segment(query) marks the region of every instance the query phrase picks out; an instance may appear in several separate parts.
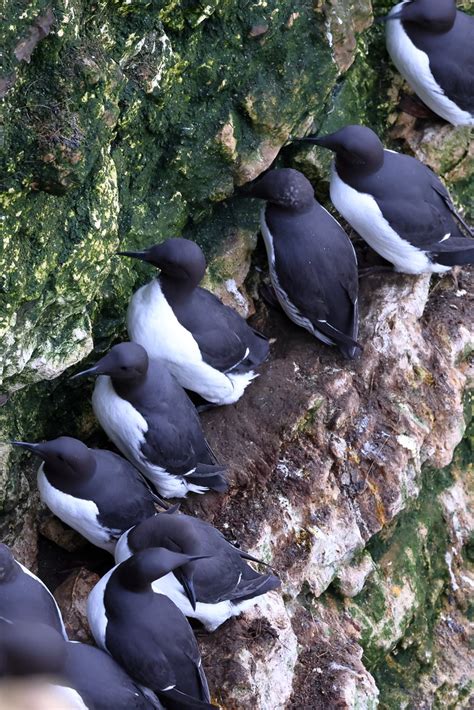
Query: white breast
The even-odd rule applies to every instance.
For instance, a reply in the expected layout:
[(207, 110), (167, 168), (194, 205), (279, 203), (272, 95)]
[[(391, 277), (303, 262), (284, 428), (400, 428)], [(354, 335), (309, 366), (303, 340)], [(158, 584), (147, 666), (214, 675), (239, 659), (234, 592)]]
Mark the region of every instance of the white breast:
[(93, 501), (76, 498), (53, 487), (49, 482), (44, 472), (44, 462), (38, 468), (37, 480), (40, 498), (57, 517), (82, 535), (93, 544), (112, 553), (116, 543), (111, 539), (109, 532), (101, 527), (98, 521), (99, 509)]
[(150, 283), (142, 287), (132, 296), (127, 313), (127, 326), (130, 339), (142, 345), (151, 358), (164, 361), (170, 371), (184, 388), (197, 392), (208, 401), (221, 405), (236, 402), (255, 375), (251, 373), (240, 375), (225, 374), (206, 364), (203, 360), (197, 343), (190, 332), (180, 324), (163, 294), (158, 279), (153, 279)]
[(330, 193), (332, 202), (340, 213), (374, 250), (394, 265), (396, 271), (409, 274), (438, 273), (448, 271), (449, 267), (441, 266), (431, 262), (424, 251), (419, 249), (403, 239), (397, 234), (384, 217), (375, 199), (369, 194), (357, 192), (340, 178), (333, 164), (331, 174)]
[[(197, 602), (195, 611), (192, 607), (183, 587), (172, 572), (152, 583), (153, 590), (170, 598), (187, 617), (198, 619), (210, 633), (232, 616), (237, 616), (243, 611), (253, 605), (256, 600), (248, 600), (239, 604), (235, 604), (230, 601), (223, 601), (213, 604)], [(120, 539), (115, 552), (115, 558), (117, 563), (121, 562), (130, 557), (132, 553), (128, 545), (126, 532)]]
[(92, 710), (84, 702), (82, 698), (77, 691), (70, 687), (58, 685), (50, 685), (51, 688), (58, 701), (58, 705), (57, 708), (61, 708), (64, 710)]
[(105, 610), (104, 599), (104, 595), (106, 586), (117, 565), (103, 576), (90, 592), (87, 602), (87, 615), (91, 631), (98, 646), (104, 650), (109, 651), (106, 647), (106, 631), (108, 622)]
[(97, 378), (92, 398), (93, 410), (99, 422), (109, 437), (125, 456), (132, 461), (140, 460), (141, 456), (140, 448), (148, 428), (148, 424), (142, 415), (126, 400), (118, 396), (114, 388), (110, 376), (102, 375)]
[(21, 562), (16, 561), (24, 573), (28, 575), (41, 585), (46, 591), (49, 595), (57, 611), (58, 617), (60, 621), (61, 626), (63, 635), (66, 640), (68, 640), (68, 638), (64, 625), (61, 612), (57, 603), (54, 597), (51, 592), (41, 579), (35, 575), (28, 569), (20, 563)]
[[(417, 94), (430, 109), (454, 125), (474, 125), (474, 117), (468, 112), (461, 109), (447, 97), (431, 72), (428, 55), (414, 45), (405, 31), (399, 19), (386, 21), (386, 38), (388, 51), (396, 67)], [(398, 12), (406, 1), (394, 6), (390, 14)]]

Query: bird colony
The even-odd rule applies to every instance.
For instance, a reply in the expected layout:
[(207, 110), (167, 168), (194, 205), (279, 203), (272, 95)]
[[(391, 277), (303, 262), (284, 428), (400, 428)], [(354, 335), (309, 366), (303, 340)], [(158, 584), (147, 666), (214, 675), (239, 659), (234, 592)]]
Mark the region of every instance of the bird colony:
[[(40, 458), (37, 480), (41, 500), (55, 515), (95, 545), (114, 555), (115, 563), (90, 593), (87, 616), (97, 647), (68, 640), (57, 603), (43, 582), (13, 558), (10, 548), (0, 543), (0, 673), (1, 677), (47, 675), (56, 679), (49, 686), (60, 707), (125, 710), (136, 708), (210, 708), (214, 706), (189, 617), (211, 632), (255, 603), (259, 596), (282, 586), (273, 570), (230, 542), (211, 524), (182, 513), (169, 500), (212, 491), (226, 493), (226, 463), (217, 460), (203, 433), (199, 412), (211, 407), (230, 405), (242, 398), (269, 354), (269, 341), (201, 285), (207, 265), (199, 245), (187, 239), (171, 238), (138, 251), (119, 251), (120, 256), (144, 261), (159, 272), (131, 297), (127, 317), (129, 341), (114, 345), (106, 355), (73, 378), (94, 377), (93, 405), (96, 418), (122, 456), (107, 450), (92, 449), (67, 435), (48, 442), (11, 442)], [(474, 261), (473, 236), (438, 177), (417, 159), (388, 150), (369, 127), (351, 124), (329, 135), (310, 135), (293, 141), (315, 144), (334, 153), (330, 185), (331, 202), (348, 223), (387, 264), (366, 269), (410, 274), (441, 273)], [(315, 198), (311, 182), (295, 169), (272, 169), (241, 192), (242, 197), (262, 200), (261, 230), (267, 253), (271, 285), (261, 294), (271, 307), (282, 309), (293, 322), (349, 360), (363, 356), (364, 343), (358, 340), (358, 279), (362, 275), (352, 243), (341, 225)], [(397, 67), (429, 109), (455, 125), (474, 125), (473, 19), (456, 10), (454, 0), (404, 0), (386, 16), (387, 48)]]

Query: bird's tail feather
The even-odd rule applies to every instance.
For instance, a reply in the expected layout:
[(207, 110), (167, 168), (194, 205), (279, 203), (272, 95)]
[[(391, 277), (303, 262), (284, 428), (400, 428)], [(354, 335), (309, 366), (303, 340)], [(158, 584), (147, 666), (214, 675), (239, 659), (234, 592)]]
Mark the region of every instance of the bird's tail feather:
[(167, 705), (165, 706), (171, 710), (189, 710), (195, 708), (201, 710), (218, 710), (217, 706), (207, 702), (198, 699), (181, 692), (175, 688), (164, 691), (160, 691), (159, 694)]
[(432, 252), (433, 259), (439, 264), (450, 267), (458, 265), (474, 264), (474, 243), (468, 238), (458, 238), (449, 240), (446, 245), (442, 244), (438, 245), (436, 252)]
[(270, 574), (268, 575), (261, 575), (258, 577), (251, 580), (242, 581), (234, 591), (232, 595), (232, 601), (236, 603), (245, 601), (264, 594), (270, 591), (277, 589), (281, 586), (281, 582), (279, 578), (274, 575)]
[(226, 467), (207, 464), (198, 464), (193, 472), (186, 475), (186, 480), (197, 485), (205, 486), (218, 492), (225, 492), (228, 488), (228, 484), (225, 475)]

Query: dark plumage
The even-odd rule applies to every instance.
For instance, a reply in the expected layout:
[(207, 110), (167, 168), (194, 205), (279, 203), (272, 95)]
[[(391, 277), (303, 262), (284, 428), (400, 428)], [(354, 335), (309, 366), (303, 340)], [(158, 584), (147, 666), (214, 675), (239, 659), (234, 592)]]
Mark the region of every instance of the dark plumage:
[(116, 541), (126, 529), (155, 514), (155, 497), (138, 471), (123, 458), (110, 451), (89, 448), (79, 440), (69, 437), (61, 437), (52, 441), (40, 443), (12, 442), (18, 446), (24, 447), (44, 460), (38, 471), (38, 483), (41, 499), (57, 516), (94, 544), (113, 553)]
[(11, 551), (7, 545), (0, 543), (0, 617), (13, 621), (39, 622), (50, 626), (55, 629), (67, 639), (60, 611), (54, 598), (51, 593), (41, 581), (25, 567), (15, 560)]
[(110, 438), (124, 454), (157, 488), (161, 495), (183, 497), (190, 491), (201, 493), (209, 489), (225, 492), (227, 485), (224, 474), (225, 467), (216, 464), (205, 439), (197, 412), (184, 390), (162, 362), (149, 361), (146, 351), (138, 343), (122, 343), (113, 347), (95, 366), (79, 375), (101, 374), (96, 383), (93, 396), (93, 409), (100, 423)]
[(238, 313), (225, 305), (211, 293), (198, 286), (205, 274), (206, 264), (202, 251), (198, 245), (187, 239), (173, 238), (139, 252), (126, 251), (119, 254), (143, 260), (160, 269), (159, 276), (134, 294), (130, 302), (127, 319), (130, 339), (142, 345), (151, 358), (164, 360), (182, 386), (200, 394), (206, 401), (218, 404), (228, 404), (238, 400), (247, 386), (255, 376), (253, 370), (267, 358), (269, 346), (267, 339), (248, 325)]
[(75, 642), (68, 642), (52, 628), (42, 624), (20, 622), (10, 623), (0, 620), (0, 678), (32, 678), (38, 676), (43, 677), (48, 684), (59, 690), (58, 698), (69, 699), (75, 708), (78, 695), (89, 710), (150, 710), (154, 708), (160, 710), (162, 706), (154, 694), (150, 692), (146, 695), (131, 679), (110, 655), (92, 646)]
[(292, 169), (271, 170), (249, 188), (245, 195), (267, 200), (267, 205), (262, 212), (261, 225), (267, 251), (272, 284), (279, 302), (289, 318), (327, 344), (337, 345), (346, 357), (353, 358), (361, 348), (357, 342), (358, 324), (358, 277), (356, 256), (351, 243), (341, 226), (315, 199), (311, 183), (299, 172)]
[(150, 547), (164, 547), (172, 551), (192, 555), (207, 555), (203, 559), (186, 564), (174, 571), (178, 585), (167, 579), (156, 582), (153, 586), (155, 592), (168, 595), (186, 615), (199, 620), (212, 632), (229, 617), (236, 616), (255, 602), (257, 597), (280, 586), (280, 580), (272, 574), (260, 574), (250, 567), (245, 560), (257, 560), (244, 551), (231, 545), (218, 530), (208, 523), (193, 517), (178, 513), (174, 507), (145, 521), (123, 535), (116, 549), (116, 562), (122, 561), (131, 555)]
[(446, 271), (456, 264), (474, 263), (474, 241), (464, 236), (460, 228), (460, 223), (469, 229), (457, 213), (448, 192), (439, 179), (432, 171), (415, 158), (384, 149), (382, 143), (371, 129), (361, 126), (346, 126), (333, 134), (319, 137), (308, 136), (304, 139), (334, 151), (336, 158), (331, 180), (331, 199), (338, 210), (371, 247), (394, 265), (396, 271), (415, 274)]
[(169, 710), (180, 710), (184, 708), (211, 708), (208, 685), (202, 666), (198, 647), (192, 631), (186, 619), (176, 606), (165, 596), (153, 593), (151, 582), (176, 568), (191, 561), (191, 557), (159, 548), (150, 548), (135, 555), (119, 565), (101, 580), (92, 591), (88, 601), (88, 613), (90, 625), (97, 643), (108, 651), (127, 671), (136, 681), (155, 692)]
[(387, 27), (387, 48), (396, 66), (422, 100), (436, 113), (454, 125), (474, 125), (474, 18), (456, 9), (456, 0), (413, 0), (397, 4), (386, 17)]

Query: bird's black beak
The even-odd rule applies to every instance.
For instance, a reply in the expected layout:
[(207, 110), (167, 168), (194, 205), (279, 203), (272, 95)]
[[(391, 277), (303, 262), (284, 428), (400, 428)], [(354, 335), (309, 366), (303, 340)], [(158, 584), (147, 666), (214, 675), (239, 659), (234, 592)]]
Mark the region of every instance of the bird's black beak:
[(149, 251), (146, 250), (142, 251), (120, 251), (116, 252), (117, 255), (124, 256), (144, 261), (148, 261), (148, 252)]
[(16, 446), (22, 448), (23, 448), (35, 454), (40, 455), (40, 449), (39, 451), (40, 446), (39, 444), (17, 441), (10, 441), (11, 446)]
[(100, 370), (97, 364), (93, 366), (70, 377), (69, 380), (72, 380), (83, 377), (100, 374)]
[(313, 135), (309, 135), (299, 139), (295, 139), (295, 142), (305, 142), (317, 145), (323, 147), (327, 148), (332, 149), (332, 138), (333, 134), (323, 136)]
[(188, 577), (183, 573), (180, 580), (183, 587), (192, 607), (195, 612), (196, 608), (196, 604), (197, 602), (195, 594), (194, 583), (192, 578)]

